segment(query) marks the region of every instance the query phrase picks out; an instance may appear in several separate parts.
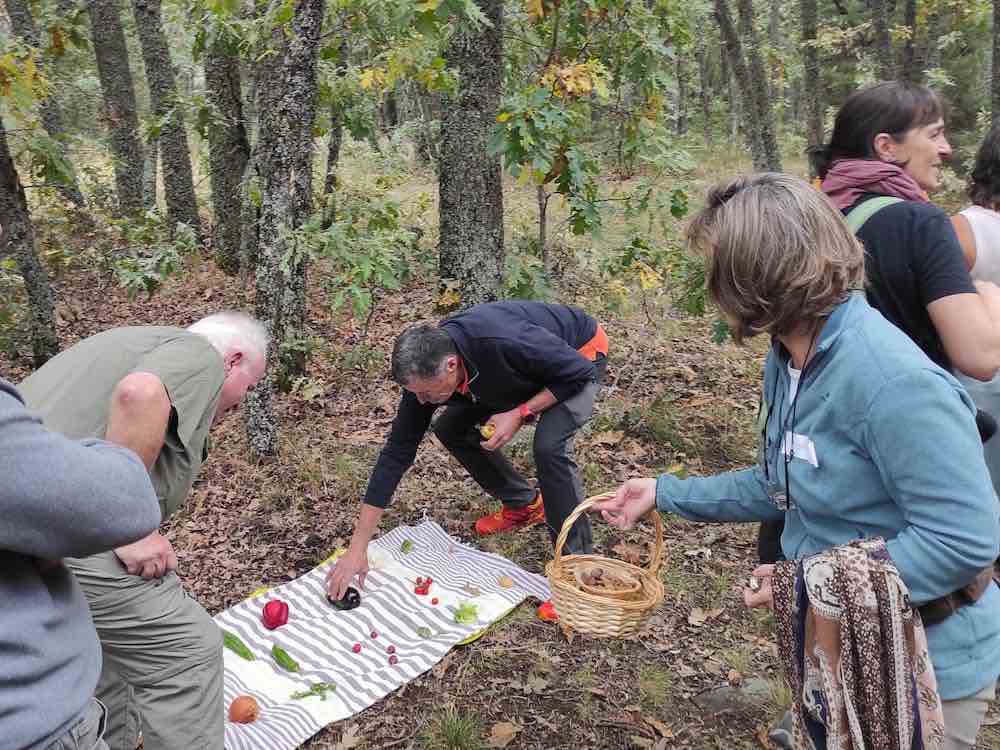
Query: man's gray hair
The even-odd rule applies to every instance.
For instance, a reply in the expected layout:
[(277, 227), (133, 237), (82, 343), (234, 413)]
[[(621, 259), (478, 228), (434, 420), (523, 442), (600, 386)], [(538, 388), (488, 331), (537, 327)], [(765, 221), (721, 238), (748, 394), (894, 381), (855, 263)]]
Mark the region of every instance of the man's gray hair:
[(397, 383), (406, 387), (413, 378), (431, 378), (440, 374), (445, 360), (449, 355), (457, 354), (457, 350), (453, 341), (446, 331), (435, 324), (424, 323), (411, 326), (403, 331), (396, 339), (391, 359), (391, 377)]
[(256, 319), (244, 313), (236, 311), (224, 311), (204, 317), (193, 324), (186, 329), (205, 337), (223, 357), (235, 349), (256, 356), (262, 360), (266, 359), (267, 351), (270, 338), (264, 326)]

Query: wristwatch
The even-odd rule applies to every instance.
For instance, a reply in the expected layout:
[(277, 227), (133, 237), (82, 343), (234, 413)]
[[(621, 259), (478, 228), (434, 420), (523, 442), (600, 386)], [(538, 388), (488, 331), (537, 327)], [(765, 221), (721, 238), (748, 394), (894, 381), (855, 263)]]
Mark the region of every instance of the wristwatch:
[(521, 419), (522, 423), (529, 424), (535, 421), (537, 415), (526, 403), (522, 403), (518, 408), (518, 412)]

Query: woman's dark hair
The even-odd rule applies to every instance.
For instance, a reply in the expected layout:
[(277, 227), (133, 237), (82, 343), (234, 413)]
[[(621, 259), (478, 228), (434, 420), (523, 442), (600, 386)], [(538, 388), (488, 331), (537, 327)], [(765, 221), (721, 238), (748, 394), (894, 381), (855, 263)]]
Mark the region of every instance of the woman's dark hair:
[(977, 153), (975, 163), (971, 174), (968, 193), (973, 204), (990, 209), (994, 209), (997, 197), (1000, 197), (1000, 125), (992, 128), (983, 140)]
[(944, 104), (937, 94), (925, 86), (901, 81), (889, 81), (863, 88), (847, 98), (837, 113), (830, 142), (824, 146), (810, 148), (807, 152), (813, 167), (820, 178), (824, 178), (831, 165), (839, 159), (875, 159), (874, 138), (880, 133), (886, 133), (899, 141), (911, 129), (931, 124), (944, 117)]

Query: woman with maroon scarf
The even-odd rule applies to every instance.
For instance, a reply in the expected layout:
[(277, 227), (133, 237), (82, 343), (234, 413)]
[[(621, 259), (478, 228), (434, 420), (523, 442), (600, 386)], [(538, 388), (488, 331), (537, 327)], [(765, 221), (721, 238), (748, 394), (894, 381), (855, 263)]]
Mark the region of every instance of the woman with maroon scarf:
[(867, 296), (870, 303), (905, 333), (936, 363), (948, 370), (954, 369), (979, 380), (989, 380), (1000, 367), (1000, 290), (993, 283), (973, 283), (964, 255), (948, 216), (930, 203), (928, 195), (939, 187), (941, 162), (952, 155), (944, 133), (943, 107), (936, 94), (926, 87), (903, 82), (885, 82), (860, 90), (848, 98), (838, 112), (829, 144), (811, 153), (825, 192), (851, 222), (853, 213), (879, 195), (897, 199), (895, 203), (882, 202), (855, 232), (866, 249)]
[[(951, 156), (951, 148), (944, 134), (943, 105), (935, 93), (924, 86), (896, 81), (876, 84), (853, 93), (838, 111), (829, 144), (811, 150), (810, 156), (822, 183), (821, 188), (848, 219), (865, 248), (866, 293), (869, 303), (911, 338), (937, 365), (982, 380), (989, 380), (1000, 367), (1000, 288), (990, 282), (972, 281), (960, 243), (947, 214), (930, 203), (928, 195), (939, 187), (941, 162)], [(757, 549), (762, 562), (772, 562), (779, 557), (781, 526), (762, 525)]]

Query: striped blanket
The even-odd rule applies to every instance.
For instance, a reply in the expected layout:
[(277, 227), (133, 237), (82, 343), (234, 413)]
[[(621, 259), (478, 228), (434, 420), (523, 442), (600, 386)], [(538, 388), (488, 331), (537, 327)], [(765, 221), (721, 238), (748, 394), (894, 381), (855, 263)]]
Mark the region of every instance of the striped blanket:
[[(434, 666), (453, 646), (471, 638), (529, 596), (545, 601), (550, 595), (546, 578), (525, 571), (505, 558), (462, 545), (434, 522), (426, 521), (415, 527), (400, 526), (369, 544), (370, 569), (359, 608), (344, 612), (334, 609), (325, 599), (324, 580), (329, 564), (323, 564), (295, 580), (247, 599), (215, 617), (219, 627), (238, 636), (257, 657), (250, 661), (225, 648), (225, 706), (240, 694), (254, 695), (261, 709), (260, 719), (250, 724), (226, 723), (225, 744), (227, 750), (292, 750), (328, 724), (354, 715)], [(275, 598), (290, 604), (289, 623), (273, 631), (265, 629), (260, 619), (263, 605)], [(275, 644), (300, 664), (298, 673), (287, 672), (276, 664), (270, 653)], [(456, 623), (455, 611), (465, 603), (475, 604), (475, 622)], [(428, 596), (418, 596), (413, 592), (417, 575), (434, 579)], [(335, 689), (295, 698), (319, 683), (335, 685)], [(506, 575), (515, 585), (505, 589), (498, 580)], [(388, 646), (393, 646), (396, 663), (390, 663)]]

